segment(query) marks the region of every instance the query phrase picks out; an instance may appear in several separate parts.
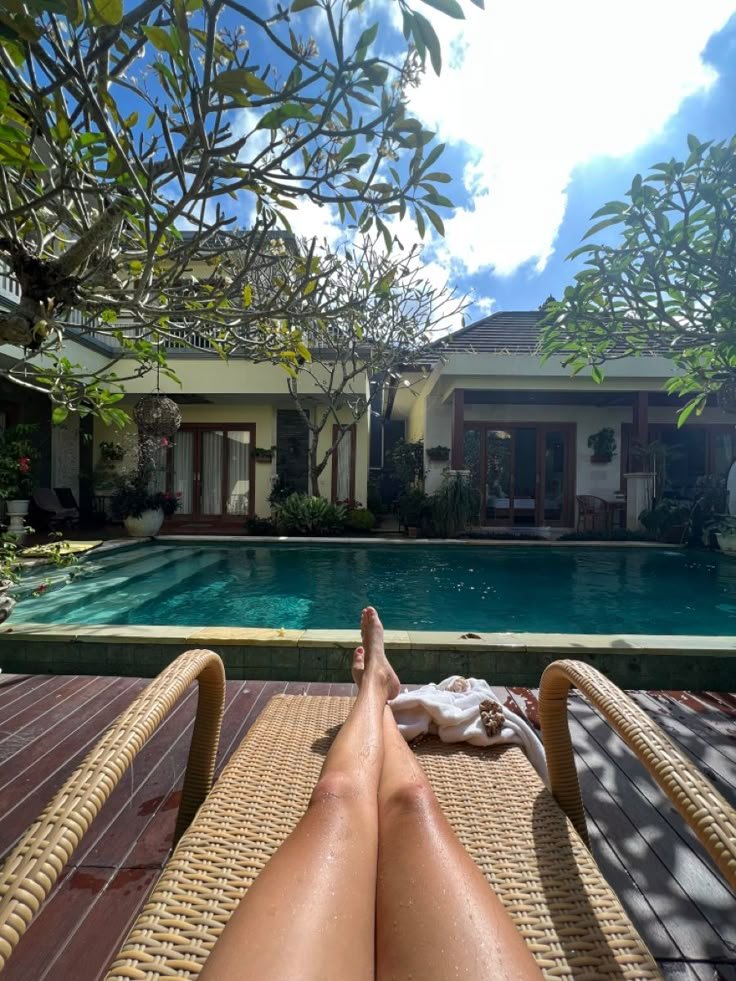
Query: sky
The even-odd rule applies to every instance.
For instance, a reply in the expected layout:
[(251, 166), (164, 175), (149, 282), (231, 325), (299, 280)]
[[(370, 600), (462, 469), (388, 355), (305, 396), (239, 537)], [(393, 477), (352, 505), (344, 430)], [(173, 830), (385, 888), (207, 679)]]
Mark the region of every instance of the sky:
[[(554, 0), (487, 0), (484, 12), (464, 1), (465, 21), (449, 20), (416, 0), (414, 5), (431, 18), (443, 43), (444, 64), (440, 78), (428, 71), (421, 86), (411, 94), (410, 109), (449, 146), (440, 164), (454, 179), (442, 189), (459, 207), (445, 216), (446, 236), (425, 239), (423, 254), (427, 276), (435, 283), (449, 282), (473, 301), (464, 314), (466, 324), (495, 311), (536, 309), (550, 295), (559, 296), (579, 267), (565, 259), (581, 242), (593, 212), (607, 201), (622, 198), (634, 175), (660, 160), (686, 157), (688, 132), (702, 140), (731, 138), (736, 130), (736, 0)], [(333, 212), (310, 205), (295, 216), (295, 229), (337, 241), (344, 235)], [(367, 22), (399, 16), (396, 0), (368, 0), (362, 13)], [(405, 246), (419, 238), (409, 222), (395, 229)]]

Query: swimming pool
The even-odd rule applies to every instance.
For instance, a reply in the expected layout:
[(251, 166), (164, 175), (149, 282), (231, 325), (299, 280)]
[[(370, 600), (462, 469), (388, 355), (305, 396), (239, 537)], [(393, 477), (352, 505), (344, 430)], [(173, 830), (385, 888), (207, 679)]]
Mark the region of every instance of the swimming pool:
[(356, 627), (360, 608), (369, 603), (377, 607), (387, 627), (396, 629), (489, 632), (611, 633), (728, 635), (736, 632), (736, 561), (718, 553), (624, 547), (416, 545), (265, 543), (181, 543), (153, 542), (90, 557), (71, 571), (72, 581), (49, 588), (41, 598), (20, 601), (10, 623), (212, 626), (251, 626), (293, 629)]

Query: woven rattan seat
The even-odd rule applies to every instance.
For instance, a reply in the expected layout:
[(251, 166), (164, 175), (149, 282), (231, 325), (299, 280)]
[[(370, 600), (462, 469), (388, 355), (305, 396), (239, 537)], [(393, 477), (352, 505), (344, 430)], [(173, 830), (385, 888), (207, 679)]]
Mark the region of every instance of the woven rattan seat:
[[(238, 901), (303, 814), (332, 739), (350, 710), (351, 698), (278, 696), (269, 703), (210, 791), (223, 689), (222, 663), (211, 651), (182, 654), (124, 713), (10, 855), (0, 877), (0, 966), (5, 962), (86, 829), (137, 751), (194, 678), (200, 677), (200, 701), (177, 830), (178, 844), (107, 976), (116, 981), (195, 978)], [(548, 979), (657, 978), (658, 968), (590, 855), (565, 712), (567, 693), (572, 683), (585, 692), (638, 755), (692, 826), (732, 886), (736, 881), (736, 823), (733, 810), (640, 710), (595, 670), (575, 662), (557, 662), (544, 673), (540, 705), (553, 797), (517, 746), (478, 749), (426, 740), (415, 748), (448, 818), (467, 850), (493, 885)]]
[[(657, 968), (585, 847), (521, 751), (513, 746), (490, 750), (446, 745), (429, 738), (416, 749), (455, 832), (494, 886), (546, 972), (553, 978), (659, 978)], [(183, 837), (107, 978), (111, 979), (193, 977), (246, 889), (304, 812), (333, 734), (348, 715), (351, 698), (277, 696), (270, 703), (227, 766), (189, 831)], [(628, 964), (623, 972), (615, 958)]]

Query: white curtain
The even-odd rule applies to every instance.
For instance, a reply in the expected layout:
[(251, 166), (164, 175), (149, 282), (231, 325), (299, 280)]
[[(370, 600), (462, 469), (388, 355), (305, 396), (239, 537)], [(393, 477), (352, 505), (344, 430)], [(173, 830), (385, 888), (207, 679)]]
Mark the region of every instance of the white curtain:
[(209, 515), (222, 514), (222, 466), (224, 433), (220, 431), (204, 431), (202, 435), (202, 470), (201, 474), (202, 492), (202, 513)]
[(180, 509), (183, 514), (191, 514), (193, 510), (193, 433), (180, 431), (177, 435), (172, 448), (173, 466), (173, 493), (180, 493)]
[(250, 433), (243, 431), (231, 431), (227, 433), (228, 472), (228, 482), (226, 500), (226, 509), (229, 514), (247, 514), (249, 502), (249, 451)]
[(342, 434), (340, 441), (336, 449), (337, 460), (336, 499), (340, 501), (349, 499), (350, 495), (352, 446), (353, 434), (351, 429)]
[(167, 490), (166, 483), (166, 469), (167, 451), (165, 447), (160, 445), (154, 447), (149, 451), (152, 459), (153, 471), (150, 483), (150, 488), (152, 492), (164, 492)]

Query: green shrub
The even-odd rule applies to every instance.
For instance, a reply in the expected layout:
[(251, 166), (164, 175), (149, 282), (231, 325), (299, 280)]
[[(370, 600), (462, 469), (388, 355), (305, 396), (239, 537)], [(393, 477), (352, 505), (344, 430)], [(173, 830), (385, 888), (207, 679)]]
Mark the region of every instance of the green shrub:
[(276, 524), (280, 532), (291, 535), (317, 536), (337, 534), (344, 529), (347, 512), (345, 506), (333, 504), (323, 498), (314, 497), (304, 494), (293, 493), (276, 508), (275, 515)]
[(466, 476), (458, 473), (446, 474), (440, 489), (431, 497), (431, 514), (435, 531), (442, 537), (450, 537), (464, 531), (473, 520), (477, 523), (480, 503), (478, 494)]
[(345, 526), (347, 530), (358, 532), (370, 532), (375, 527), (376, 521), (376, 517), (370, 509), (354, 508), (347, 511)]
[(642, 511), (638, 518), (647, 532), (658, 540), (663, 541), (671, 537), (682, 540), (689, 525), (690, 515), (690, 508), (674, 500), (663, 499), (653, 508)]
[(406, 527), (420, 527), (429, 519), (431, 512), (431, 500), (418, 486), (407, 490), (401, 494), (396, 503), (396, 510), (401, 523)]
[(632, 531), (627, 529), (613, 529), (615, 530), (585, 531), (567, 533), (559, 536), (558, 541), (577, 541), (584, 542), (588, 541), (633, 542), (652, 541), (652, 535), (645, 532)]
[(262, 518), (256, 515), (251, 515), (246, 518), (244, 523), (245, 529), (249, 535), (260, 536), (267, 536), (272, 535), (276, 532), (272, 519)]

